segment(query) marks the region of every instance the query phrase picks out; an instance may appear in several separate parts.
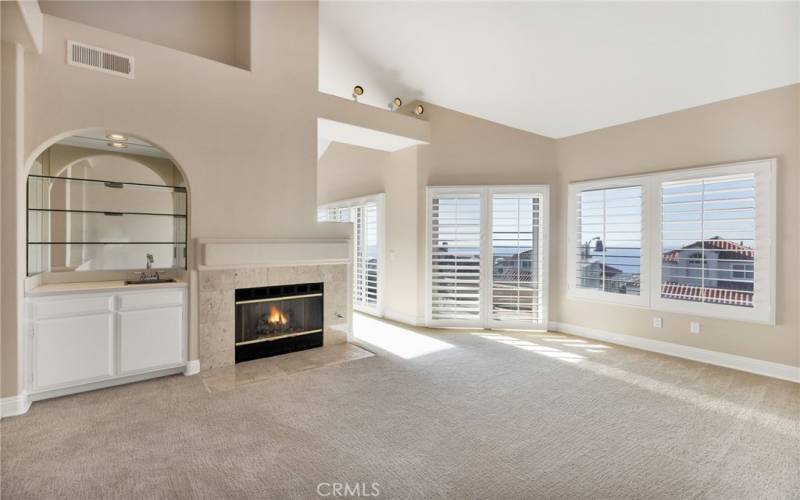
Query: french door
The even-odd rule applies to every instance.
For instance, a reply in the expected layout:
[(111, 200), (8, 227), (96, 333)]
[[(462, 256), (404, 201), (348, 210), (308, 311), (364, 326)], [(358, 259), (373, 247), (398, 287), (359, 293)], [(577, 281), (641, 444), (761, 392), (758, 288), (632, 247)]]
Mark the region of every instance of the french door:
[(383, 216), (384, 194), (380, 194), (362, 198), (343, 201), (322, 206), (318, 210), (318, 221), (347, 222), (354, 224), (353, 245), (353, 305), (355, 309), (382, 317), (383, 253)]
[(547, 264), (546, 255), (548, 186), (486, 186), (482, 187), (428, 187), (427, 323), (432, 326), (531, 329), (545, 329), (547, 322)]

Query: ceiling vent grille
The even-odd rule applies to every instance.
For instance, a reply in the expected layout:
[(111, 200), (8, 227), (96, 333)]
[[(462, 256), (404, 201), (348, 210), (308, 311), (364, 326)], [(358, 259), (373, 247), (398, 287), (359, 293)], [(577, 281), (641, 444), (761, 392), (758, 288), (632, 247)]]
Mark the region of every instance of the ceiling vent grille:
[(67, 43), (67, 60), (68, 64), (108, 74), (125, 77), (125, 78), (134, 79), (134, 62), (133, 57), (126, 55), (91, 46), (70, 40)]

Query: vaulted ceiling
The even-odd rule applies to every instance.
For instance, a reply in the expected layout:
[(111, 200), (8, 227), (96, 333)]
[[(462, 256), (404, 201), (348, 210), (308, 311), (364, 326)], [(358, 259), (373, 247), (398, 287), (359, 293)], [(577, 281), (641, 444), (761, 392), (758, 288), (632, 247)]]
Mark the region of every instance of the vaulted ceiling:
[(383, 107), (396, 95), (407, 101), (419, 99), (524, 130), (558, 138), (785, 85), (800, 82), (800, 3), (625, 3), (323, 2), (320, 6), (320, 91), (350, 98), (352, 86), (358, 82), (367, 90), (359, 101)]

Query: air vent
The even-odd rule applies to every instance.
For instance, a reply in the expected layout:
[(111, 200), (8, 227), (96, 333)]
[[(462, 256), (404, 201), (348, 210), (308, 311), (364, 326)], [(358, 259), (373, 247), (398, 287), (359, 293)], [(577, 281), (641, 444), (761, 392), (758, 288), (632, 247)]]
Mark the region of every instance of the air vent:
[(130, 56), (91, 46), (69, 40), (67, 43), (67, 60), (68, 64), (100, 72), (132, 79), (134, 78), (134, 59)]

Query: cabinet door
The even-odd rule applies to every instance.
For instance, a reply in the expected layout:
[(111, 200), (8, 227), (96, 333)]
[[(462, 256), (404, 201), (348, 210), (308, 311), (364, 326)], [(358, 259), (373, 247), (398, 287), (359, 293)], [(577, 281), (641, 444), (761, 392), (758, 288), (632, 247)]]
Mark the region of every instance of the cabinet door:
[(120, 344), (120, 374), (124, 375), (130, 373), (170, 366), (183, 362), (184, 327), (183, 322), (183, 307), (166, 307), (162, 308), (119, 312)]
[(110, 377), (114, 374), (113, 317), (110, 313), (42, 320), (36, 322), (34, 328), (33, 365), (33, 382), (36, 389), (71, 385)]

